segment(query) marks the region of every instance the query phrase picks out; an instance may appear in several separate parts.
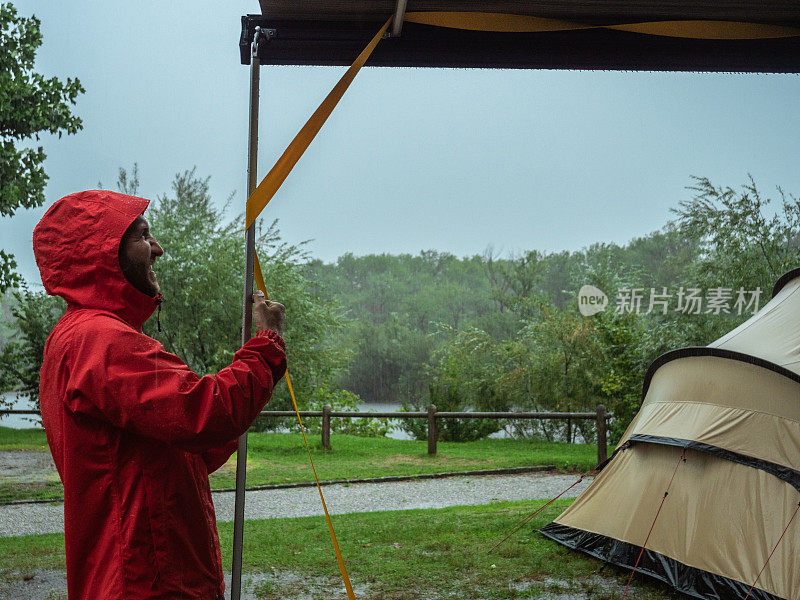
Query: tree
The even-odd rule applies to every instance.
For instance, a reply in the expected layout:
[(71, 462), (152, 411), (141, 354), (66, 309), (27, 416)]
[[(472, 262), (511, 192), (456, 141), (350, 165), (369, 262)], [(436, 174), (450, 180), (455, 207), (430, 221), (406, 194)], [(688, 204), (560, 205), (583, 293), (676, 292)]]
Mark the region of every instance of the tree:
[(500, 312), (507, 309), (517, 314), (522, 318), (526, 318), (530, 316), (532, 308), (529, 301), (539, 290), (545, 266), (545, 257), (541, 252), (534, 250), (506, 260), (496, 260), (488, 251), (486, 258), (487, 273), (491, 281), (492, 287), (492, 295)]
[(770, 215), (772, 200), (760, 193), (752, 177), (738, 191), (730, 187), (715, 186), (706, 178), (696, 178), (690, 188), (695, 194), (691, 200), (682, 202), (676, 211), (680, 227), (692, 237), (700, 241), (700, 256), (693, 274), (706, 286), (722, 285), (726, 287), (739, 286), (752, 290), (759, 287), (768, 292), (780, 275), (800, 264), (800, 200), (777, 189), (781, 199), (779, 209)]
[[(179, 355), (197, 374), (215, 373), (229, 364), (240, 345), (243, 254), (242, 217), (227, 222), (222, 211), (214, 206), (209, 193), (208, 180), (197, 177), (194, 170), (175, 175), (172, 194), (160, 196), (151, 206), (147, 214), (154, 234), (166, 251), (155, 265), (165, 298), (161, 318), (163, 331), (159, 332), (152, 317), (144, 326), (145, 333), (160, 340), (167, 350)], [(329, 403), (352, 405), (353, 395), (342, 394), (332, 383), (337, 369), (349, 359), (347, 354), (328, 342), (340, 325), (335, 304), (312, 292), (304, 274), (305, 254), (296, 246), (282, 242), (275, 222), (256, 237), (261, 264), (270, 293), (287, 305), (288, 318), (285, 335), (294, 382), (301, 408)], [(14, 303), (10, 303), (12, 335), (0, 354), (0, 391), (19, 390), (35, 400), (38, 396), (38, 374), (41, 367), (44, 342), (63, 311), (63, 300), (24, 288), (13, 293)], [(121, 168), (118, 186), (123, 192), (136, 193), (138, 186), (138, 168), (129, 173)], [(286, 386), (280, 383), (270, 404), (271, 408), (284, 410), (291, 407)]]
[[(157, 331), (155, 319), (149, 319), (144, 328), (146, 333), (162, 341), (166, 349), (178, 355), (198, 374), (215, 373), (229, 364), (241, 343), (242, 276), (244, 268), (243, 221), (241, 216), (231, 221), (224, 219), (224, 210), (216, 208), (209, 193), (208, 178), (198, 178), (194, 169), (175, 175), (171, 194), (159, 196), (151, 205), (147, 213), (152, 232), (166, 252), (154, 265), (165, 298), (161, 315), (162, 331)], [(311, 288), (303, 271), (307, 257), (302, 248), (282, 241), (276, 221), (258, 233), (256, 245), (269, 295), (287, 305), (287, 322), (284, 337), (288, 350), (291, 375), (301, 409), (314, 404), (337, 403), (336, 389), (332, 383), (336, 371), (347, 359), (347, 355), (328, 342), (340, 326), (336, 304), (323, 298)], [(270, 403), (270, 410), (286, 410), (292, 407), (285, 384), (279, 384)], [(118, 186), (130, 193), (138, 188), (138, 170), (130, 174), (121, 169)]]
[[(593, 320), (579, 315), (574, 304), (565, 309), (561, 309), (542, 298), (538, 298), (536, 303), (538, 307), (536, 318), (528, 322), (519, 333), (519, 350), (530, 357), (526, 362), (522, 356), (517, 360), (523, 367), (517, 377), (508, 377), (508, 385), (515, 385), (515, 407), (519, 409), (567, 412), (572, 412), (593, 410), (597, 403), (597, 380), (599, 375), (601, 350)], [(560, 429), (567, 427), (564, 422), (523, 422), (515, 424), (516, 431), (521, 434), (527, 427), (552, 439)], [(585, 441), (591, 441), (594, 429), (585, 421), (577, 421), (576, 426)], [(521, 379), (524, 387), (517, 382)]]
[[(508, 400), (499, 381), (505, 369), (503, 364), (506, 352), (505, 343), (499, 342), (483, 331), (474, 328), (458, 331), (451, 327), (443, 326), (443, 333), (450, 338), (439, 347), (434, 356), (435, 365), (427, 369), (426, 378), (429, 382), (427, 402), (403, 403), (404, 410), (425, 410), (429, 404), (435, 405), (438, 411), (459, 412), (471, 410), (482, 411), (501, 411), (509, 409)], [(439, 439), (443, 441), (469, 441), (481, 439), (502, 429), (502, 423), (495, 419), (443, 419), (438, 422)], [(407, 419), (401, 423), (401, 428), (412, 434), (418, 439), (425, 439), (427, 425), (423, 420)]]
[(33, 408), (38, 409), (39, 391), (39, 373), (43, 359), (44, 346), (50, 332), (64, 312), (66, 305), (62, 298), (49, 296), (44, 292), (34, 292), (24, 286), (19, 290), (9, 293), (12, 299), (9, 303), (11, 315), (13, 319), (11, 323), (13, 334), (0, 352), (0, 392), (15, 391), (30, 400)]
[[(45, 201), (44, 190), (47, 179), (43, 166), (46, 156), (41, 146), (33, 148), (27, 146), (35, 138), (38, 142), (41, 133), (46, 132), (60, 136), (64, 133), (73, 134), (82, 128), (82, 120), (71, 113), (71, 105), (75, 104), (77, 96), (85, 91), (78, 80), (69, 78), (64, 82), (55, 77), (47, 78), (34, 71), (35, 54), (42, 42), (39, 20), (34, 16), (21, 18), (12, 3), (2, 3), (0, 7), (0, 216), (13, 216), (17, 209), (40, 206)], [(14, 270), (17, 266), (13, 256), (0, 249), (0, 293), (22, 281)]]

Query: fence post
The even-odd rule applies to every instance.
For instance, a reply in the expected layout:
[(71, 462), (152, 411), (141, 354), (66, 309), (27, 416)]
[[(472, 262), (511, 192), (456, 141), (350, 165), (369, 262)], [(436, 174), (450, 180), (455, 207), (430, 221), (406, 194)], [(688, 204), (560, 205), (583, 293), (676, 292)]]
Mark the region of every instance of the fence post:
[(568, 417), (567, 422), (567, 441), (568, 443), (572, 443), (573, 439), (572, 432), (572, 419)]
[(436, 417), (435, 417), (437, 410), (435, 405), (430, 405), (428, 409), (428, 455), (436, 455), (437, 451), (438, 427), (437, 429)]
[(605, 406), (601, 404), (597, 408), (596, 424), (597, 426), (597, 433), (598, 465), (606, 460), (607, 460), (607, 424), (606, 419), (607, 415)]
[(330, 449), (330, 423), (332, 407), (329, 404), (324, 405), (322, 410), (323, 414), (322, 419), (322, 445), (323, 449)]

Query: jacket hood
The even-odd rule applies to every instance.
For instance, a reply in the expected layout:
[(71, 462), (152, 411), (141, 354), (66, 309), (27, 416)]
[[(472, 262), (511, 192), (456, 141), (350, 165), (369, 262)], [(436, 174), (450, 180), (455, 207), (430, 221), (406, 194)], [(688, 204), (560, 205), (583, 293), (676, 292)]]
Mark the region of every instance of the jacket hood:
[(124, 276), (118, 261), (118, 251), (123, 235), (132, 222), (146, 210), (150, 200), (104, 190), (91, 190), (65, 196), (51, 206), (36, 226), (33, 233), (33, 247), (36, 261), (47, 294), (60, 296), (68, 302), (68, 309), (89, 308), (112, 312), (138, 329), (147, 320), (161, 301), (161, 296), (151, 297), (136, 289)]

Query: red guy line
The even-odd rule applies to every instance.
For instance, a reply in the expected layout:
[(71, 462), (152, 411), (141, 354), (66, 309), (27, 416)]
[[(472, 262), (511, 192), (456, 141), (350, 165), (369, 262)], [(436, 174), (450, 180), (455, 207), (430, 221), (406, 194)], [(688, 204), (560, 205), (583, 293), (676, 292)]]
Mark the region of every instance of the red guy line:
[(789, 527), (800, 509), (800, 502), (798, 505), (775, 546), (767, 559), (767, 560), (748, 591), (747, 595), (744, 600), (747, 600), (750, 596), (755, 586), (766, 567), (769, 561), (784, 537)]
[(548, 506), (582, 481), (586, 477), (593, 475), (601, 465), (599, 464), (588, 473), (580, 475), (579, 479), (571, 485), (549, 501), (544, 505), (527, 516), (518, 523), (507, 536), (495, 544), (488, 552), (490, 554), (499, 546), (511, 537), (515, 533), (526, 523), (541, 512)]
[(629, 578), (622, 596), (620, 600), (624, 600), (627, 594), (631, 582), (638, 567), (638, 565), (642, 556), (664, 504), (676, 474), (678, 468), (681, 462), (685, 462), (686, 447), (684, 448), (681, 455), (678, 460), (667, 488), (661, 501), (661, 503), (656, 514), (644, 543), (637, 558), (636, 562)]

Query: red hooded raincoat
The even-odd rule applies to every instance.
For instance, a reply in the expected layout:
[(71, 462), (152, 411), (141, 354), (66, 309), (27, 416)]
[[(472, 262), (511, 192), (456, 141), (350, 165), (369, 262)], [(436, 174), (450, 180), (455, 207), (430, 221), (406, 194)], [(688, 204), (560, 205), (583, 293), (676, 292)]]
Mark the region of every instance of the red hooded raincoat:
[(147, 208), (148, 200), (106, 191), (87, 191), (62, 198), (49, 209), (34, 231), (34, 251), (47, 293), (62, 296), (69, 307), (46, 341), (40, 387), (41, 409), (48, 440), (64, 489), (65, 540), (69, 600), (216, 599), (224, 590), (219, 543), (207, 474), (221, 466), (236, 448), (236, 438), (248, 428), (285, 372), (286, 359), (281, 338), (271, 330), (259, 333), (236, 353), (232, 364), (215, 375), (198, 377), (176, 356), (165, 351), (161, 343), (143, 334), (140, 328), (161, 300), (139, 292), (123, 276), (118, 261), (118, 248), (125, 229)]

